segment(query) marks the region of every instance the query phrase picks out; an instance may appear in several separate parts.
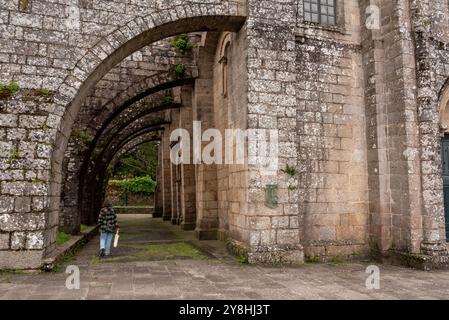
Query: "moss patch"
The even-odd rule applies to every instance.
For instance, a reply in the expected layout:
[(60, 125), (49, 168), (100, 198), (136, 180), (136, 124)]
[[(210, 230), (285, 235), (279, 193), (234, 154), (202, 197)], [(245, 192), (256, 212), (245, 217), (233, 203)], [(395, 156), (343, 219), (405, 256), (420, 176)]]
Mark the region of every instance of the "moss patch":
[(320, 258), (316, 256), (312, 256), (314, 257), (306, 257), (305, 259), (305, 263), (310, 264), (317, 264), (321, 262)]
[(63, 244), (71, 239), (71, 235), (69, 235), (63, 232), (59, 231), (58, 231), (56, 240), (56, 244), (59, 246)]
[(113, 257), (106, 259), (105, 262), (124, 262), (140, 260), (156, 260), (179, 259), (189, 259), (202, 260), (207, 258), (202, 252), (189, 243), (182, 242), (178, 243), (147, 244), (121, 244), (122, 250), (129, 251), (128, 255)]
[(16, 82), (12, 81), (7, 85), (3, 84), (0, 83), (0, 99), (4, 100), (8, 99), (14, 94), (20, 90), (20, 87)]

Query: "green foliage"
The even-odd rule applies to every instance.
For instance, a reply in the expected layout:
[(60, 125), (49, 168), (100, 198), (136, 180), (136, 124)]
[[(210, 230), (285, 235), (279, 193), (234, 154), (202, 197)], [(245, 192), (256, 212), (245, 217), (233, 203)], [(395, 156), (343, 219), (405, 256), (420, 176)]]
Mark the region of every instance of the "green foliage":
[(239, 254), (238, 259), (241, 264), (248, 264), (248, 261), (247, 256), (242, 254), (243, 255), (240, 255)]
[(20, 90), (20, 86), (16, 82), (12, 81), (7, 85), (3, 84), (0, 83), (0, 99), (8, 99), (14, 94)]
[(80, 227), (80, 232), (82, 233), (86, 231), (89, 227), (83, 224), (81, 224)]
[[(115, 262), (127, 262), (154, 259), (165, 259), (188, 258), (198, 260), (205, 260), (209, 258), (195, 247), (189, 243), (183, 242), (177, 243), (148, 244), (136, 243), (122, 243), (121, 247), (124, 248), (131, 249), (129, 254), (120, 256), (112, 257), (105, 260), (106, 263)], [(95, 264), (101, 261), (92, 259), (90, 264)]]
[(176, 73), (179, 77), (183, 77), (185, 75), (186, 69), (185, 65), (183, 64), (178, 64), (175, 67), (175, 71)]
[(37, 97), (41, 97), (48, 98), (52, 96), (52, 94), (48, 89), (44, 88), (39, 88), (41, 89), (37, 89), (33, 90), (33, 95)]
[(108, 183), (113, 186), (117, 186), (121, 188), (122, 193), (129, 194), (129, 193), (142, 194), (150, 194), (155, 191), (156, 183), (150, 176), (141, 176), (143, 177), (138, 177), (130, 179), (118, 180), (113, 180)]
[(59, 246), (63, 244), (71, 239), (71, 235), (69, 235), (61, 231), (58, 231), (56, 240), (56, 244)]
[(314, 257), (307, 257), (305, 260), (306, 263), (315, 264), (320, 263), (320, 258), (316, 256), (312, 256)]
[(19, 9), (20, 11), (24, 11), (28, 8), (29, 2), (29, 0), (20, 0), (19, 3)]
[(166, 96), (164, 99), (164, 105), (168, 105), (173, 103), (174, 99), (172, 96)]
[(16, 147), (12, 149), (9, 157), (10, 160), (16, 160), (20, 158), (19, 150), (18, 147)]
[(188, 36), (186, 33), (182, 33), (172, 41), (170, 43), (172, 46), (176, 48), (184, 54), (185, 53), (192, 50), (193, 46), (194, 45), (190, 42), (189, 41)]
[(280, 170), (291, 177), (294, 177), (297, 173), (297, 169), (295, 167), (291, 166), (288, 164), (287, 164), (285, 169), (282, 169)]
[(92, 137), (90, 135), (83, 131), (79, 130), (73, 130), (71, 134), (71, 136), (78, 138), (84, 142), (84, 143), (88, 144), (92, 141)]
[(338, 257), (334, 256), (329, 260), (329, 264), (336, 266), (342, 265), (343, 263), (343, 261)]
[(130, 152), (122, 156), (115, 166), (112, 170), (112, 175), (113, 179), (118, 180), (135, 177), (144, 176), (151, 176), (154, 180), (158, 161), (157, 154), (158, 148), (158, 144), (155, 142), (149, 142), (141, 145), (136, 148)]
[(63, 261), (61, 261), (55, 265), (51, 271), (52, 272), (57, 273), (61, 271), (63, 265), (72, 260), (73, 259), (74, 259), (76, 253), (75, 251), (77, 250), (71, 250), (66, 254), (65, 254), (62, 260)]
[(110, 187), (118, 187), (120, 190), (120, 196), (125, 206), (128, 206), (128, 200), (129, 194), (149, 195), (155, 191), (156, 186), (156, 182), (149, 176), (140, 176), (142, 177), (137, 177), (129, 179), (117, 180), (110, 180), (108, 183)]
[(13, 93), (19, 92), (20, 88), (19, 84), (13, 81), (11, 81), (8, 86), (8, 89)]

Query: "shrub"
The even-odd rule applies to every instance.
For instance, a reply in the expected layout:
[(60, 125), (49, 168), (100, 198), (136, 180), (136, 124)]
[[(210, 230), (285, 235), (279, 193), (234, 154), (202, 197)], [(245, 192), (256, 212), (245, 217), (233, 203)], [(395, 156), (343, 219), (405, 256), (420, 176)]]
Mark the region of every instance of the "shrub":
[(189, 42), (188, 36), (186, 33), (182, 33), (184, 34), (181, 34), (172, 41), (170, 43), (171, 45), (179, 50), (183, 53), (187, 52), (192, 50), (193, 46), (193, 44)]
[(136, 178), (120, 180), (113, 180), (109, 181), (109, 185), (114, 187), (115, 186), (120, 188), (120, 192), (125, 206), (129, 205), (128, 204), (128, 198), (129, 194), (139, 194), (148, 195), (154, 193), (156, 186), (156, 182), (149, 176), (136, 177)]
[(185, 65), (181, 64), (179, 64), (175, 66), (175, 70), (176, 74), (180, 77), (183, 77), (185, 75), (186, 69)]

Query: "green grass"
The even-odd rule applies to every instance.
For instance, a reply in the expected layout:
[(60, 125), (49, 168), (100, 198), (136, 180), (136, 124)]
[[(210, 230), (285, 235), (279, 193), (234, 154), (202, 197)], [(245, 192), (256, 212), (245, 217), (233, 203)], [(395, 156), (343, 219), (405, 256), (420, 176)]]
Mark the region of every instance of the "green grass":
[(75, 255), (75, 252), (73, 251), (69, 251), (60, 262), (55, 265), (51, 271), (52, 272), (57, 273), (61, 271), (63, 265), (70, 261), (70, 260), (74, 259)]
[(305, 259), (305, 263), (312, 264), (316, 264), (321, 262), (319, 257), (315, 256), (313, 257), (308, 257)]
[(329, 264), (335, 266), (339, 266), (344, 264), (344, 263), (340, 258), (336, 257), (332, 257), (329, 261)]
[(80, 227), (80, 232), (82, 233), (86, 231), (86, 230), (90, 227), (83, 224), (81, 224)]
[(248, 264), (248, 260), (246, 255), (240, 255), (238, 258), (239, 262), (242, 264)]
[[(118, 262), (122, 261), (126, 262), (130, 261), (152, 259), (156, 258), (161, 259), (188, 258), (198, 260), (203, 260), (208, 258), (205, 255), (192, 245), (184, 242), (178, 243), (149, 244), (123, 244), (120, 246), (139, 250), (126, 256), (120, 256), (108, 258), (105, 262)], [(97, 259), (92, 259), (91, 262), (93, 264), (97, 263)]]
[(146, 256), (164, 256), (169, 258), (172, 257), (187, 257), (201, 259), (205, 257), (200, 251), (190, 244), (182, 242), (180, 243), (174, 243), (152, 244), (132, 244), (128, 245), (129, 247), (141, 250), (142, 251), (136, 254)]
[(59, 246), (63, 244), (71, 239), (71, 235), (69, 235), (61, 231), (58, 231), (56, 240), (56, 244)]

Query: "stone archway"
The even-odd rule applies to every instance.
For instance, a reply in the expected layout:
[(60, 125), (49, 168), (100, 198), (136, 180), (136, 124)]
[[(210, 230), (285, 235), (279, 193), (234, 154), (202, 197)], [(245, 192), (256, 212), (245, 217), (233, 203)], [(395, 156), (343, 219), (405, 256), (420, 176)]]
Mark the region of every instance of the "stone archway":
[[(162, 9), (143, 18), (137, 18), (107, 36), (95, 46), (82, 58), (78, 62), (70, 77), (69, 75), (59, 89), (64, 95), (60, 100), (69, 102), (62, 118), (55, 141), (55, 147), (52, 158), (52, 179), (50, 187), (51, 201), (51, 206), (54, 210), (59, 207), (58, 195), (61, 188), (60, 184), (62, 159), (74, 119), (88, 93), (103, 76), (116, 64), (134, 52), (149, 44), (182, 32), (189, 32), (209, 30), (217, 30), (236, 31), (240, 29), (246, 18), (245, 7), (236, 2), (226, 3), (206, 5), (187, 4), (170, 8)], [(51, 246), (51, 236), (47, 236), (47, 246)], [(49, 225), (49, 229), (53, 229), (55, 234), (55, 228)], [(123, 97), (129, 97), (126, 93)]]
[[(41, 263), (43, 255), (55, 249), (55, 237), (58, 226), (58, 213), (60, 206), (62, 163), (73, 124), (89, 92), (104, 75), (119, 62), (137, 50), (151, 43), (182, 32), (205, 31), (239, 31), (246, 21), (246, 1), (206, 1), (182, 1), (183, 5), (168, 5), (169, 1), (163, 1), (147, 8), (151, 13), (145, 16), (131, 15), (131, 20), (108, 34), (97, 34), (98, 41), (89, 41), (72, 56), (78, 57), (64, 63), (65, 70), (51, 88), (54, 95), (41, 129), (33, 131), (29, 137), (45, 144), (47, 150), (34, 159), (26, 159), (23, 155), (21, 166), (38, 174), (37, 178), (30, 177), (17, 182), (2, 183), (2, 193), (7, 195), (6, 201), (14, 201), (14, 196), (24, 197), (33, 202), (33, 211), (8, 209), (1, 218), (7, 220), (4, 225), (24, 227), (28, 239), (21, 252), (12, 250), (10, 245), (0, 255), (1, 267), (36, 267)], [(242, 32), (238, 32), (234, 47), (241, 50), (234, 53), (238, 59), (233, 77), (241, 80), (236, 86), (238, 93), (233, 97), (241, 114), (245, 116), (244, 128), (267, 129), (267, 125), (277, 130), (284, 139), (279, 143), (282, 151), (281, 164), (297, 162), (297, 148), (294, 144), (296, 137), (291, 128), (296, 116), (292, 110), (297, 103), (294, 91), (295, 77), (295, 36), (293, 30), (295, 3), (271, 3), (249, 0), (250, 19)], [(272, 180), (263, 178), (259, 167), (250, 167), (235, 173), (232, 179), (241, 181), (239, 197), (232, 205), (232, 215), (233, 225), (230, 236), (239, 242), (231, 245), (243, 247), (251, 262), (293, 262), (302, 260), (302, 249), (299, 243), (296, 202), (298, 192), (288, 188), (287, 178), (276, 169)], [(210, 82), (214, 77), (203, 73), (195, 83), (197, 97), (193, 99), (195, 119), (209, 121), (207, 125), (214, 126), (214, 122), (202, 117), (202, 112), (215, 108), (213, 94), (208, 93), (214, 86)], [(264, 199), (265, 185), (273, 182), (279, 184), (282, 197), (277, 210), (266, 208)], [(207, 228), (217, 222), (217, 202), (204, 196), (200, 201), (208, 204), (209, 216), (202, 217), (200, 228)], [(209, 176), (215, 185), (217, 178), (216, 168), (210, 168), (202, 171), (202, 191), (207, 192)], [(256, 71), (267, 71), (280, 73), (271, 81), (261, 79)], [(281, 227), (272, 218), (274, 212), (290, 223)], [(40, 214), (36, 224), (31, 228), (26, 227), (31, 211), (33, 216)], [(262, 13), (268, 10), (273, 13), (273, 19), (267, 22)], [(215, 56), (217, 47), (209, 46), (203, 51), (209, 51), (209, 56)], [(258, 63), (257, 60), (271, 60), (270, 64)], [(274, 70), (270, 65), (281, 65), (281, 70)], [(60, 38), (51, 40), (57, 43), (63, 42)], [(267, 110), (276, 114), (266, 115)], [(213, 71), (213, 66), (205, 72)], [(13, 231), (6, 235), (12, 237)]]

